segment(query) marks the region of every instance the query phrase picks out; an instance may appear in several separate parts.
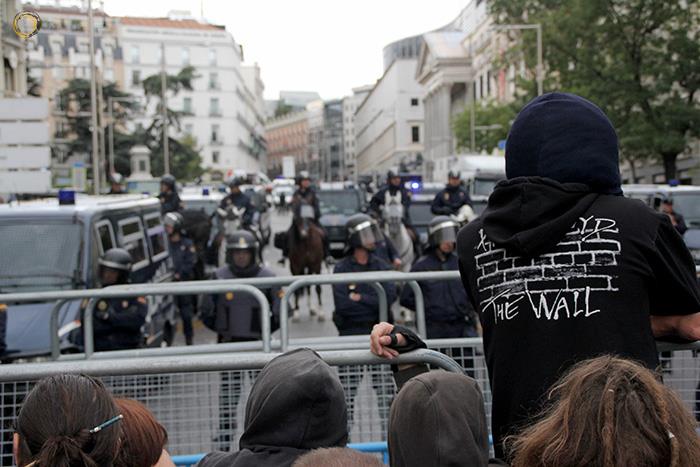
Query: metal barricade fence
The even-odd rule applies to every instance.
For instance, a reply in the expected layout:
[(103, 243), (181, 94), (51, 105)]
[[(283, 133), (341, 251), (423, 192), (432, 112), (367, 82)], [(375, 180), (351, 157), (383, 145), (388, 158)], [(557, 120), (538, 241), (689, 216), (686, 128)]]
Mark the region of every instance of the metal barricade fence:
[[(167, 429), (169, 436), (168, 450), (174, 455), (208, 452), (224, 446), (236, 450), (243, 428), (244, 409), (250, 389), (261, 368), (279, 354), (269, 353), (226, 354), (195, 355), (185, 359), (176, 356), (109, 360), (89, 360), (6, 365), (0, 375), (2, 453), (0, 457), (0, 466), (12, 465), (11, 445), (12, 423), (24, 398), (36, 380), (51, 375), (69, 373), (81, 373), (99, 377), (116, 396), (136, 399), (144, 403)], [(392, 362), (376, 357), (366, 350), (324, 351), (318, 353), (326, 362), (337, 367), (338, 375), (345, 389), (349, 412), (350, 438), (353, 442), (376, 441), (385, 439), (389, 405), (395, 393), (395, 388), (388, 363), (427, 363), (449, 371), (462, 372), (462, 368), (453, 360), (435, 351), (420, 350), (405, 354)]]

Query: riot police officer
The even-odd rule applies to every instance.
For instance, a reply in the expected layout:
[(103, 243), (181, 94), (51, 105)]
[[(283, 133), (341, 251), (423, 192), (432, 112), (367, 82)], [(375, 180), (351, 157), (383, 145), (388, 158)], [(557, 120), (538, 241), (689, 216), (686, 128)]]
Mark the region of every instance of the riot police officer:
[(450, 170), (448, 176), (448, 183), (444, 189), (437, 193), (431, 206), (432, 213), (436, 215), (457, 215), (462, 207), (465, 205), (471, 206), (471, 200), (467, 191), (461, 183), (461, 174), (457, 171)]
[[(129, 298), (119, 298), (101, 299), (95, 304), (93, 317), (94, 341), (94, 348), (99, 351), (117, 350), (139, 348), (143, 342), (142, 326), (145, 322), (148, 310), (147, 302), (144, 297), (133, 297)], [(120, 248), (111, 248), (99, 260), (99, 277), (102, 287), (125, 284), (127, 283), (132, 264), (132, 258), (128, 251)]]
[[(260, 303), (252, 296), (244, 292), (229, 292), (211, 296), (206, 296), (202, 308), (202, 321), (209, 327), (217, 332), (219, 343), (250, 341), (261, 339)], [(215, 278), (223, 280), (227, 279), (265, 277), (275, 277), (272, 271), (260, 264), (258, 251), (259, 245), (254, 235), (248, 231), (240, 230), (233, 233), (226, 238), (226, 265), (216, 271)], [(239, 398), (242, 376), (240, 372), (221, 372), (220, 392), (219, 433), (215, 440), (219, 450), (229, 451), (236, 431), (236, 411)], [(271, 332), (279, 327), (279, 300), (280, 292), (278, 288), (262, 289), (266, 295), (272, 311), (271, 322)]]
[(232, 206), (238, 209), (244, 208), (241, 220), (242, 226), (244, 229), (248, 229), (252, 223), (255, 210), (248, 195), (247, 195), (240, 190), (245, 181), (242, 177), (236, 176), (229, 179), (229, 194), (224, 198), (222, 200), (219, 207), (224, 210), (230, 206)]
[(124, 178), (119, 172), (115, 172), (110, 175), (110, 191), (107, 193), (111, 195), (114, 194), (124, 194), (125, 192), (123, 188), (123, 184)]
[[(469, 301), (460, 279), (454, 280), (419, 281), (424, 300), (427, 335), (427, 339), (461, 337), (476, 337), (476, 315)], [(427, 253), (417, 260), (411, 268), (411, 272), (441, 271), (458, 270), (459, 266), (455, 248), (458, 224), (448, 216), (437, 216), (430, 223), (428, 229), (429, 236)], [(408, 286), (402, 291), (401, 305), (411, 309), (415, 309), (415, 302), (412, 290)]]
[[(195, 275), (196, 254), (196, 250), (191, 239), (187, 237), (186, 233), (183, 228), (184, 220), (183, 216), (177, 212), (170, 212), (165, 215), (163, 220), (166, 232), (168, 234), (170, 255), (173, 262), (173, 277), (174, 281), (186, 281), (193, 280)], [(193, 345), (193, 328), (192, 323), (194, 312), (195, 297), (188, 295), (175, 295), (174, 301), (179, 311), (183, 324), (183, 329), (185, 337), (186, 345)]]
[[(333, 291), (335, 310), (333, 319), (340, 335), (366, 334), (373, 326), (379, 322), (379, 298), (373, 288), (362, 282), (361, 284), (334, 284)], [(375, 220), (365, 214), (355, 214), (349, 218), (346, 224), (348, 239), (348, 254), (334, 267), (334, 273), (363, 272), (391, 270), (389, 264), (375, 253), (377, 244), (383, 240), (383, 236)], [(394, 283), (383, 283), (389, 304), (397, 298)]]
[(403, 222), (409, 230), (412, 230), (412, 225), (409, 210), (411, 202), (411, 194), (402, 184), (398, 169), (392, 168), (387, 173), (386, 184), (374, 194), (370, 201), (370, 210), (377, 219), (381, 219), (381, 211), (384, 206), (388, 204), (400, 203), (404, 207), (403, 212), (404, 217)]
[(176, 189), (176, 181), (175, 177), (169, 174), (166, 174), (161, 177), (160, 186), (161, 191), (158, 197), (161, 204), (161, 213), (164, 215), (169, 212), (178, 212), (182, 210), (183, 206)]

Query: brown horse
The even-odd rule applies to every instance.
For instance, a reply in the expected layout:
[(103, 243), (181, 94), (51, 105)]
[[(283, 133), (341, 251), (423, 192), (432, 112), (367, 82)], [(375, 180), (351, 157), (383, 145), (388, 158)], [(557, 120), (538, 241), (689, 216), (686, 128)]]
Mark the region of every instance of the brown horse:
[[(323, 242), (323, 231), (309, 217), (297, 216), (294, 220), (289, 240), (289, 257), (291, 273), (295, 275), (307, 275), (320, 274), (324, 251)], [(306, 292), (311, 317), (317, 314), (312, 304), (312, 296), (309, 286), (295, 294), (295, 305), (292, 320), (299, 321), (299, 297), (300, 293)], [(325, 319), (322, 308), (321, 285), (315, 285), (319, 308), (318, 317), (320, 322)]]

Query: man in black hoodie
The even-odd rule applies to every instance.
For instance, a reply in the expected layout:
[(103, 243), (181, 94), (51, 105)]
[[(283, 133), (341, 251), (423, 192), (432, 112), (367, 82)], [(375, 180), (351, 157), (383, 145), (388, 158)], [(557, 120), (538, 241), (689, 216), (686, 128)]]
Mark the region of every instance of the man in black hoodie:
[(695, 268), (691, 255), (666, 215), (655, 212), (639, 201), (623, 198), (620, 184), (617, 137), (612, 124), (597, 106), (576, 95), (553, 93), (536, 98), (522, 109), (511, 128), (506, 145), (506, 180), (497, 185), (482, 216), (461, 230), (458, 238), (461, 278), (481, 321), (484, 334), (484, 347), (493, 395), (492, 428), (497, 457), (502, 455), (502, 438), (513, 433), (541, 409), (549, 387), (575, 362), (603, 354), (614, 354), (636, 360), (653, 369), (659, 365), (654, 337), (671, 337), (694, 341), (700, 338), (700, 296), (695, 280)]
[(335, 371), (310, 349), (298, 349), (284, 354), (270, 361), (259, 374), (251, 390), (246, 408), (245, 421), (245, 430), (240, 440), (240, 451), (233, 453), (212, 452), (199, 462), (198, 467), (289, 467), (301, 456), (313, 449), (329, 447), (344, 447), (347, 442), (347, 415), (344, 391)]

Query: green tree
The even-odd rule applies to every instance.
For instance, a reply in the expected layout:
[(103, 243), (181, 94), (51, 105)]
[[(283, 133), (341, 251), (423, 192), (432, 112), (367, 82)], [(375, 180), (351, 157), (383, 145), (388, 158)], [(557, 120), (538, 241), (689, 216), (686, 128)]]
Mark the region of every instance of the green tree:
[[(510, 127), (517, 114), (523, 102), (519, 101), (505, 105), (500, 105), (490, 100), (484, 105), (477, 103), (475, 110), (475, 152), (490, 151), (497, 147), (499, 141), (506, 139)], [(471, 113), (469, 105), (466, 110), (457, 116), (452, 123), (458, 150), (471, 150)], [(491, 127), (487, 129), (483, 127)]]
[[(147, 99), (155, 98), (159, 101), (153, 114), (151, 125), (139, 135), (145, 145), (151, 149), (151, 165), (154, 175), (159, 176), (164, 173), (163, 160), (163, 120), (161, 116), (162, 102), (162, 78), (160, 74), (155, 74), (143, 80), (142, 85)], [(168, 144), (171, 173), (179, 180), (190, 180), (202, 174), (200, 151), (197, 147), (195, 139), (187, 135), (179, 140), (169, 135)], [(199, 77), (192, 66), (184, 67), (177, 75), (166, 75), (166, 88), (173, 96), (184, 90), (193, 90), (192, 81)], [(186, 113), (167, 108), (166, 113), (169, 128), (175, 128), (177, 132), (181, 131), (180, 119)]]
[(274, 113), (275, 118), (283, 116), (288, 114), (292, 112), (293, 109), (291, 105), (286, 104), (284, 100), (280, 100), (277, 104), (275, 111), (275, 115)]
[[(618, 132), (623, 157), (632, 160), (652, 158), (663, 163), (667, 180), (676, 177), (676, 158), (686, 149), (689, 139), (700, 136), (700, 107), (697, 102), (700, 85), (700, 5), (695, 1), (607, 0), (493, 0), (490, 7), (498, 22), (504, 24), (524, 22), (542, 24), (544, 52), (547, 73), (546, 90), (556, 89), (580, 94), (598, 104), (610, 117)], [(512, 52), (523, 53), (528, 69), (535, 68), (535, 39), (528, 40), (527, 32), (523, 32), (522, 48)], [(531, 89), (535, 78), (526, 81), (525, 89)]]

